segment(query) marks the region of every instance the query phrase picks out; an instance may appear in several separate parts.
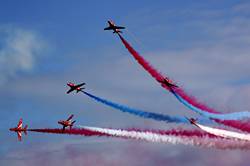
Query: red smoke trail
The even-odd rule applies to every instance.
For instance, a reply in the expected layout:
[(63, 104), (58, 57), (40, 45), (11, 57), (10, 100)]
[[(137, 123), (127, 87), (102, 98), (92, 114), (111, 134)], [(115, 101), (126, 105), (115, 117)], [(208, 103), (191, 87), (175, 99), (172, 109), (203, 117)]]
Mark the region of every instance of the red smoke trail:
[(64, 130), (56, 128), (54, 129), (46, 128), (44, 129), (28, 129), (28, 131), (39, 132), (44, 133), (61, 134), (76, 135), (93, 136), (108, 136), (110, 135), (106, 134), (100, 132), (79, 128), (66, 129)]
[[(128, 50), (142, 67), (149, 72), (151, 76), (155, 78), (159, 83), (161, 83), (161, 86), (169, 91), (172, 91), (169, 87), (163, 84), (160, 82), (166, 77), (164, 76), (154, 68), (135, 50), (130, 45), (120, 34), (118, 34), (121, 40), (125, 46)], [(173, 91), (179, 95), (185, 100), (192, 105), (202, 110), (207, 112), (220, 114), (220, 113), (216, 111), (197, 101), (195, 98), (188, 95), (187, 95), (185, 91), (179, 88), (175, 88)], [(227, 126), (233, 127), (241, 130), (244, 131), (250, 132), (250, 127), (249, 123), (239, 122), (241, 121), (229, 120), (214, 120), (217, 122), (223, 124)]]
[[(148, 62), (134, 50), (126, 40), (119, 34), (118, 34), (121, 40), (130, 53), (131, 53), (141, 66), (150, 73), (152, 77), (153, 77), (159, 82), (165, 78), (164, 76), (160, 74), (157, 70), (150, 65), (149, 62)], [(165, 89), (170, 90), (166, 85), (165, 87), (163, 83), (162, 85)]]
[[(171, 89), (167, 86), (164, 84), (162, 84), (161, 81), (166, 77), (159, 72), (153, 67), (137, 52), (130, 45), (120, 34), (118, 34), (121, 40), (125, 46), (128, 50), (138, 62), (142, 67), (150, 73), (152, 77), (153, 77), (160, 83), (161, 83), (161, 86), (169, 91), (171, 91)], [(209, 108), (203, 104), (199, 102), (193, 97), (191, 97), (184, 92), (185, 91), (179, 88), (175, 88), (174, 91), (175, 92), (179, 94), (182, 98), (190, 103), (195, 106), (199, 108), (208, 112), (215, 113), (219, 113), (213, 110), (214, 109)], [(171, 80), (170, 80), (170, 81), (174, 82)]]
[(224, 124), (222, 125), (228, 126), (241, 130), (241, 131), (250, 132), (250, 122), (249, 120), (245, 121), (228, 120), (219, 120), (215, 119), (216, 122), (219, 123)]
[[(140, 132), (149, 132), (162, 135), (182, 136), (191, 137), (207, 137), (213, 138), (217, 137), (213, 135), (199, 130), (185, 130), (181, 129), (163, 130), (154, 130), (144, 129), (131, 128), (127, 129), (123, 129), (121, 130)], [(57, 128), (53, 129), (49, 128), (41, 129), (28, 129), (28, 131), (39, 132), (43, 133), (62, 134), (75, 135), (94, 136), (112, 136), (108, 134), (103, 134), (102, 132), (92, 131), (94, 130), (89, 130), (80, 126), (80, 128), (64, 129), (66, 130), (59, 129)], [(113, 128), (108, 128), (111, 129)]]

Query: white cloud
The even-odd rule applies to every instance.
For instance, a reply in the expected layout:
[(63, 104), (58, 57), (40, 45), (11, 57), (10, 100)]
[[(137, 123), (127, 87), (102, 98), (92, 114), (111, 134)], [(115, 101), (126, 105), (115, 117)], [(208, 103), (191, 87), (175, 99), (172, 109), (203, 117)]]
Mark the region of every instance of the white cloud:
[(41, 39), (37, 36), (37, 34), (31, 31), (15, 28), (2, 28), (0, 31), (1, 40), (0, 43), (0, 74), (1, 72), (0, 80), (0, 84), (2, 84), (14, 77), (17, 76), (18, 72), (30, 72), (33, 68), (37, 58), (39, 56), (44, 44)]

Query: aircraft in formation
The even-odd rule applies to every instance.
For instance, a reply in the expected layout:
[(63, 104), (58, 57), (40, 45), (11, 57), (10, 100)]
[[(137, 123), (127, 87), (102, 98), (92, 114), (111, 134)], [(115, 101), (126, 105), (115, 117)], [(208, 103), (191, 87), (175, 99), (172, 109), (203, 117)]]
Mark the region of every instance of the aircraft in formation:
[(67, 120), (62, 120), (58, 121), (58, 124), (62, 125), (64, 127), (62, 129), (64, 132), (65, 128), (69, 127), (71, 130), (73, 126), (76, 121), (72, 121), (72, 119), (74, 115), (72, 113)]
[(72, 91), (76, 91), (76, 93), (81, 92), (79, 91), (83, 92), (83, 88), (84, 90), (85, 88), (81, 86), (85, 85), (85, 83), (77, 84), (77, 85), (71, 82), (70, 82), (66, 84), (71, 88), (66, 92), (68, 94), (72, 92)]
[(162, 80), (160, 80), (161, 83), (172, 89), (174, 86), (174, 88), (178, 88), (178, 86), (173, 83), (172, 82), (169, 78), (166, 77)]
[(118, 33), (116, 34), (121, 33), (123, 32), (119, 29), (125, 29), (125, 27), (120, 26), (116, 26), (114, 22), (110, 20), (108, 20), (108, 22), (109, 26), (103, 29), (106, 30), (113, 30), (113, 33)]
[(18, 127), (8, 129), (11, 131), (13, 131), (17, 133), (18, 139), (20, 142), (22, 139), (22, 133), (23, 131), (25, 135), (27, 135), (27, 131), (28, 125), (27, 126), (26, 124), (24, 128), (22, 128), (22, 117), (19, 121), (18, 125), (16, 126)]
[[(27, 134), (27, 130), (28, 126), (26, 125), (23, 129), (22, 126), (22, 117), (19, 121), (18, 125), (14, 128), (10, 128), (10, 131), (13, 131), (17, 133), (18, 139), (20, 142), (22, 139), (22, 132), (24, 132), (26, 136)], [(85, 85), (85, 83), (77, 84), (75, 84), (71, 82), (67, 83), (67, 84), (70, 88), (66, 93), (68, 94), (72, 92), (72, 91), (76, 91), (76, 93), (81, 92), (83, 92), (83, 89), (85, 89), (85, 87), (81, 87)], [(62, 130), (64, 131), (68, 126), (71, 129), (76, 121), (72, 121), (72, 119), (74, 115), (72, 113), (67, 120), (61, 120), (57, 123), (63, 126)], [(113, 33), (117, 33), (118, 34), (123, 32), (119, 29), (125, 29), (125, 27), (120, 26), (116, 26), (114, 22), (110, 20), (106, 21), (108, 22), (109, 26), (103, 29), (106, 30), (113, 30)], [(178, 86), (173, 83), (172, 82), (169, 78), (166, 77), (162, 80), (160, 80), (161, 83), (172, 89), (173, 88), (178, 88)], [(191, 124), (196, 125), (196, 119), (192, 118), (187, 118)]]
[(190, 118), (190, 119), (186, 117), (186, 118), (191, 124), (196, 126), (199, 127), (197, 124), (197, 119), (193, 118)]

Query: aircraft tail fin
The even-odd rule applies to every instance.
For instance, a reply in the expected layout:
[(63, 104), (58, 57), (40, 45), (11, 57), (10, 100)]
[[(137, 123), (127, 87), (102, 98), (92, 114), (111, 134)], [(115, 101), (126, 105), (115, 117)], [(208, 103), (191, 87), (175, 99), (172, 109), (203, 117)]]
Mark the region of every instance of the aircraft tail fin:
[(25, 129), (24, 134), (27, 135), (27, 131)]
[(71, 130), (73, 126), (73, 125), (76, 121), (73, 121), (69, 127), (70, 127)]
[(68, 117), (67, 121), (71, 120), (73, 118), (74, 114), (72, 114)]
[(80, 88), (80, 89), (76, 91), (76, 93), (83, 92), (83, 90), (86, 88)]
[(117, 30), (113, 32), (114, 34), (116, 33), (120, 34), (118, 33), (122, 33), (122, 31), (121, 31), (117, 29), (115, 29)]

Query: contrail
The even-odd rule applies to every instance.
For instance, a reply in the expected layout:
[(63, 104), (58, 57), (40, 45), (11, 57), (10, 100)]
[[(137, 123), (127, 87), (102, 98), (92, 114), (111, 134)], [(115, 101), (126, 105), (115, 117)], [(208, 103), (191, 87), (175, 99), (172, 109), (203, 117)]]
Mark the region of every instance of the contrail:
[[(118, 34), (125, 47), (126, 47), (131, 54), (142, 67), (154, 78), (160, 83), (162, 87), (173, 93), (178, 100), (183, 104), (192, 110), (204, 116), (214, 119), (212, 118), (217, 119), (216, 122), (222, 123), (222, 124), (236, 128), (241, 129), (241, 130), (250, 132), (250, 125), (246, 125), (246, 123), (244, 123), (237, 121), (232, 121), (237, 119), (238, 120), (250, 117), (250, 113), (248, 112), (241, 112), (224, 114), (223, 116), (219, 114), (223, 114), (219, 112), (218, 112), (199, 102), (193, 97), (187, 95), (185, 91), (180, 88), (170, 88), (161, 82), (165, 77), (153, 67), (137, 52), (132, 47), (120, 34)], [(233, 119), (229, 119), (232, 118), (233, 116)]]

